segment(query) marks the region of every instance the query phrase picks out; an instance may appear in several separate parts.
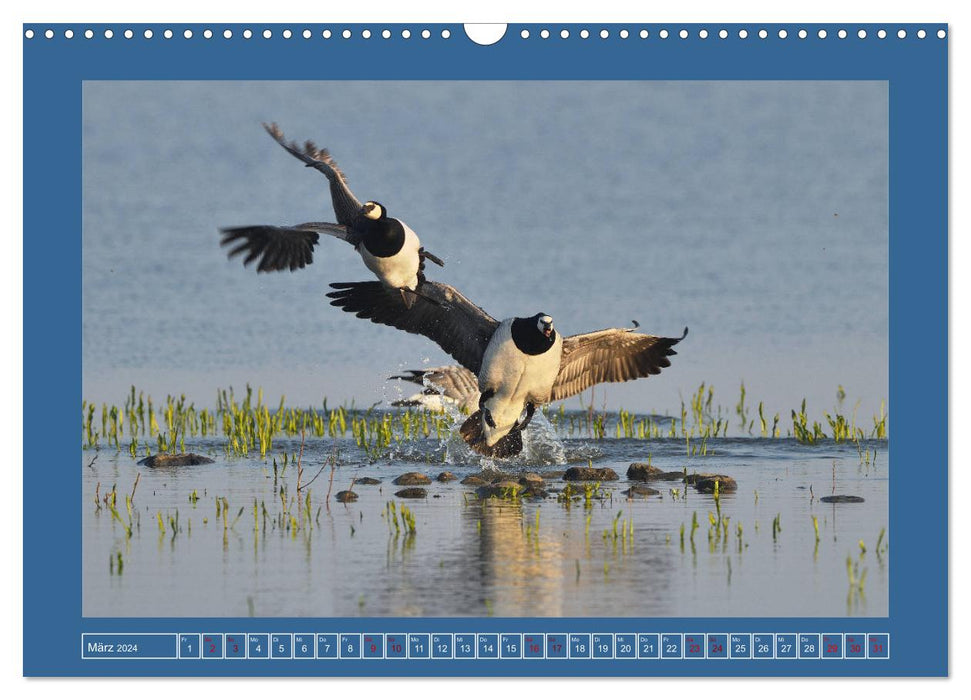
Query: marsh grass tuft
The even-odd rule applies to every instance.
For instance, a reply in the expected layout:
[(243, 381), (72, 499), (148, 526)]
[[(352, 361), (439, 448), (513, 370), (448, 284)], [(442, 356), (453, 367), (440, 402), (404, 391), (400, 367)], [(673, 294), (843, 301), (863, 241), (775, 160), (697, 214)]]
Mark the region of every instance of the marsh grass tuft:
[(886, 527), (882, 527), (879, 533), (875, 547), (875, 551), (879, 558), (887, 549), (887, 546), (883, 544), (884, 539), (886, 531)]
[[(397, 451), (407, 442), (431, 438), (441, 442), (453, 432), (455, 417), (446, 411), (425, 409), (385, 410), (376, 404), (362, 410), (351, 403), (331, 408), (325, 398), (318, 406), (300, 407), (287, 406), (283, 395), (275, 405), (265, 401), (262, 388), (255, 390), (248, 383), (243, 394), (237, 396), (232, 387), (216, 391), (216, 409), (198, 408), (183, 395), (168, 395), (158, 405), (132, 386), (121, 407), (82, 401), (81, 437), (84, 450), (105, 447), (128, 450), (131, 456), (184, 451), (187, 438), (222, 436), (222, 450), (228, 457), (258, 454), (263, 460), (271, 457), (276, 439), (304, 434), (309, 438), (351, 439), (371, 463)], [(561, 403), (555, 410), (546, 405), (542, 411), (559, 435), (586, 435), (594, 439), (605, 439), (611, 427), (618, 439), (652, 440), (682, 437), (688, 458), (711, 455), (711, 439), (728, 436), (729, 418), (734, 412), (740, 435), (752, 435), (757, 421), (761, 438), (781, 438), (778, 412), (770, 423), (764, 402), (757, 402), (757, 416), (750, 418), (749, 397), (743, 381), (740, 385), (738, 402), (729, 410), (714, 401), (714, 388), (703, 381), (686, 401), (682, 400), (680, 413), (673, 416), (639, 415), (621, 408), (615, 414), (605, 407), (595, 412), (592, 393), (588, 405), (581, 400), (582, 411), (567, 412)], [(842, 412), (845, 390), (839, 386), (835, 412), (822, 414), (835, 442), (862, 442), (864, 430)], [(828, 438), (819, 421), (809, 418), (804, 399), (799, 411), (792, 410), (792, 436), (802, 444), (815, 445)], [(887, 439), (887, 415), (885, 402), (881, 402), (869, 440)], [(292, 458), (284, 452), (282, 466), (284, 473)], [(867, 460), (869, 446), (861, 447), (861, 461)], [(444, 461), (447, 450), (438, 454)]]
[(791, 411), (793, 426), (793, 435), (800, 444), (814, 445), (826, 437), (819, 423), (814, 421), (811, 429), (808, 423), (808, 416), (806, 412), (806, 400), (803, 399), (799, 413), (794, 410)]

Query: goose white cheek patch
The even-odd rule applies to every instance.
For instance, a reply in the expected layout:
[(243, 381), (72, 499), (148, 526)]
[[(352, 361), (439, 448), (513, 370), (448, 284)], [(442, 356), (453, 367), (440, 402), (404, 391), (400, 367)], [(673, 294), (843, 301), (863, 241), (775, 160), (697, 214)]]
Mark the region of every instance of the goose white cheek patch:
[[(948, 25), (934, 24), (615, 23), (486, 25), (292, 22), (281, 24), (24, 24), (23, 29), (23, 497), (24, 515), (23, 674), (34, 676), (697, 676), (936, 676), (948, 674), (948, 179)], [(488, 388), (503, 435), (486, 451), (474, 420)], [(509, 362), (485, 362), (485, 350), (504, 318), (507, 345)]]

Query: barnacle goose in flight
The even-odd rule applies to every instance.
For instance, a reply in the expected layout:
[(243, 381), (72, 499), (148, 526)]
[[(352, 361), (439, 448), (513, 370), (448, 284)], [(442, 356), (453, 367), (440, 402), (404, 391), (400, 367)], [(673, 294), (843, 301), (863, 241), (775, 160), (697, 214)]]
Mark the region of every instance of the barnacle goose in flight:
[(417, 236), (404, 222), (388, 216), (385, 207), (378, 202), (370, 201), (361, 204), (347, 186), (346, 178), (326, 149), (318, 149), (310, 140), (302, 147), (294, 142), (287, 142), (276, 123), (262, 126), (284, 149), (310, 167), (322, 172), (329, 180), (331, 197), (337, 223), (311, 222), (290, 226), (257, 225), (221, 229), (223, 246), (234, 245), (228, 257), (245, 253), (244, 266), (258, 259), (258, 272), (303, 268), (313, 262), (313, 252), (321, 233), (342, 239), (354, 246), (367, 266), (385, 286), (398, 290), (407, 309), (418, 294), (415, 289), (424, 278), (424, 263), (426, 259), (443, 266), (441, 259), (423, 249)]
[(459, 365), (450, 365), (417, 370), (408, 370), (403, 374), (388, 378), (414, 383), (424, 387), (422, 392), (403, 399), (392, 402), (392, 406), (424, 406), (428, 408), (440, 409), (447, 404), (455, 405), (464, 412), (470, 412), (477, 406), (480, 394), (478, 386), (478, 380), (474, 373)]
[(545, 314), (497, 321), (448, 284), (426, 281), (422, 286), (422, 295), (408, 308), (400, 296), (377, 282), (332, 283), (331, 304), (365, 319), (428, 337), (477, 377), (479, 392), (478, 409), (461, 425), (461, 435), (476, 452), (491, 457), (509, 457), (522, 451), (522, 433), (538, 405), (568, 397), (598, 383), (627, 381), (659, 373), (662, 368), (670, 366), (669, 357), (677, 353), (672, 348), (687, 335), (671, 338), (640, 334), (633, 329), (613, 328), (564, 338), (554, 330), (552, 318)]

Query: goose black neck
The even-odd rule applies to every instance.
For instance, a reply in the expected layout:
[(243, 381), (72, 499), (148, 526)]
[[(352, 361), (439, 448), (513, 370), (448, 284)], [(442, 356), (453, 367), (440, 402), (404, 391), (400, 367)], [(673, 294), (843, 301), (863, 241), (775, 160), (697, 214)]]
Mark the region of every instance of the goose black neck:
[(544, 353), (552, 347), (556, 339), (556, 333), (554, 329), (548, 338), (537, 328), (537, 318), (515, 318), (512, 323), (511, 330), (512, 339), (519, 350), (528, 355), (538, 355)]
[(364, 231), (363, 243), (369, 252), (376, 257), (390, 257), (396, 254), (402, 249), (405, 239), (405, 232), (403, 226), (398, 220), (386, 217), (377, 220), (373, 220), (362, 217), (361, 227)]

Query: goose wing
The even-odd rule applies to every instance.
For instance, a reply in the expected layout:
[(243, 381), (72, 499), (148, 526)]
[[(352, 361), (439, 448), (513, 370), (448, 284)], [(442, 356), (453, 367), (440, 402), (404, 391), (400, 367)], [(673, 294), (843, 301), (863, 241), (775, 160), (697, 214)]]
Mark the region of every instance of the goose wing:
[(348, 187), (346, 178), (327, 149), (319, 149), (312, 141), (307, 141), (302, 147), (295, 142), (288, 142), (276, 123), (267, 124), (263, 123), (263, 127), (283, 148), (306, 165), (323, 173), (329, 180), (333, 206), (338, 223), (350, 226), (361, 209), (361, 204)]
[(337, 291), (328, 293), (333, 305), (375, 323), (387, 325), (412, 333), (423, 335), (438, 344), (442, 349), (474, 374), (478, 374), (486, 347), (499, 323), (450, 285), (436, 282), (426, 281), (419, 285), (409, 308), (406, 303), (403, 290), (389, 288), (378, 282), (336, 283), (329, 285)]
[(564, 338), (560, 369), (552, 389), (550, 401), (559, 400), (579, 393), (591, 386), (605, 382), (622, 382), (660, 373), (662, 368), (670, 366), (669, 357), (677, 353), (672, 348), (687, 335), (688, 328), (680, 338), (668, 338), (642, 334), (630, 329), (613, 328)]
[(441, 391), (445, 396), (463, 404), (473, 393), (477, 396), (479, 392), (477, 379), (474, 373), (459, 365), (450, 365), (419, 370), (407, 370), (407, 374), (389, 377), (389, 379), (396, 379), (410, 382), (424, 386), (429, 385)]
[(334, 236), (357, 246), (360, 237), (353, 231), (342, 225), (323, 222), (310, 222), (291, 227), (263, 225), (225, 228), (221, 229), (221, 246), (235, 246), (227, 253), (230, 258), (246, 253), (246, 257), (243, 262), (245, 266), (258, 259), (258, 272), (300, 269), (313, 262), (313, 251), (319, 240), (320, 233)]

